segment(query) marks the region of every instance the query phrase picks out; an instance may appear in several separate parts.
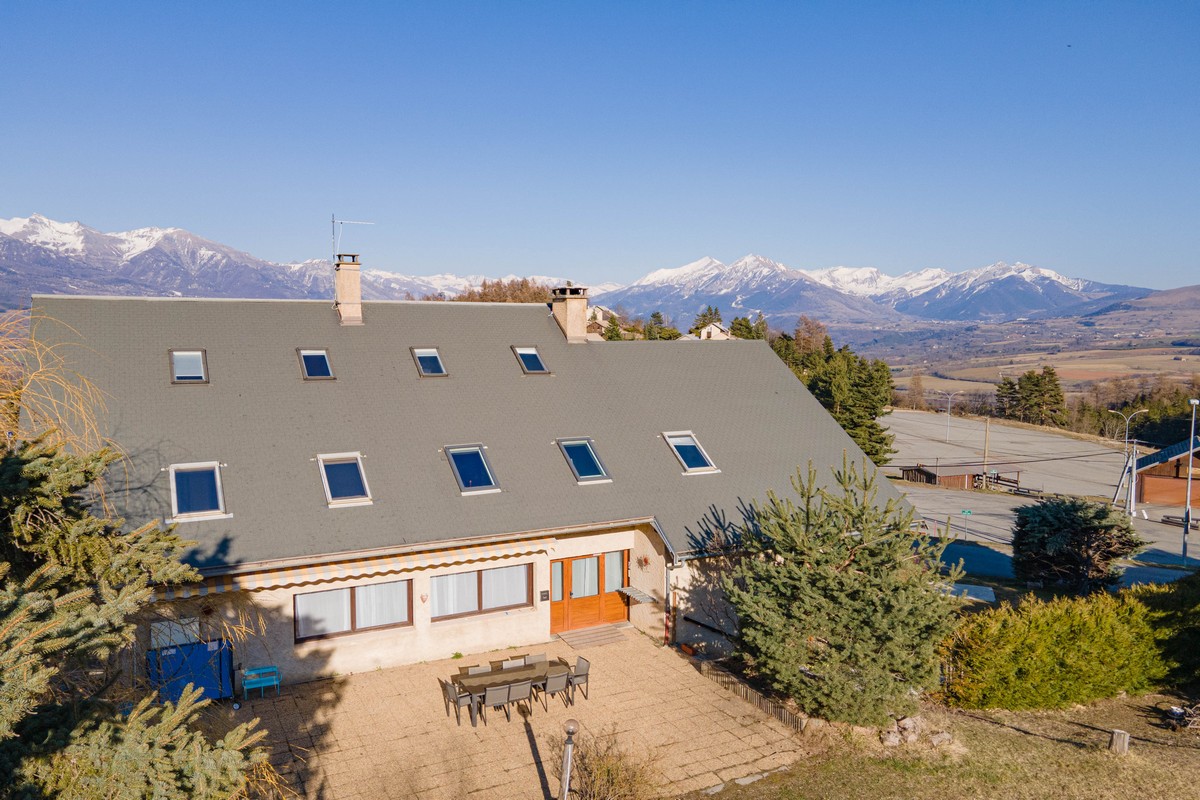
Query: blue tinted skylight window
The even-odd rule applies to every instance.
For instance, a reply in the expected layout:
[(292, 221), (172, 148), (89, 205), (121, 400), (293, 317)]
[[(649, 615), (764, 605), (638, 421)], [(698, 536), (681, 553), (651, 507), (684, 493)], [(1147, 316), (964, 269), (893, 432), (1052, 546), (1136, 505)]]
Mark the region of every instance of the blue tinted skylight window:
[(687, 472), (704, 471), (715, 471), (714, 466), (693, 435), (689, 433), (682, 433), (678, 434), (667, 434), (666, 439), (674, 451)]
[(180, 383), (202, 383), (207, 382), (205, 355), (203, 350), (188, 351), (184, 350), (172, 350), (170, 354), (172, 369), (172, 381)]
[(543, 362), (536, 348), (532, 347), (514, 347), (513, 349), (521, 364), (523, 370), (527, 373), (547, 373), (548, 371)]
[(174, 517), (195, 517), (224, 515), (224, 508), (219, 473), (219, 464), (212, 462), (194, 464), (172, 465), (171, 470), (172, 509)]
[(340, 454), (319, 456), (323, 482), (327, 499), (330, 505), (363, 504), (372, 502), (362, 467), (361, 455), (357, 453)]
[(452, 448), (447, 450), (450, 462), (461, 490), (467, 492), (495, 489), (496, 483), (480, 445), (471, 447)]
[(421, 374), (425, 376), (442, 376), (447, 374), (439, 354), (436, 348), (413, 348), (413, 354)]
[(590, 440), (586, 439), (577, 439), (575, 440), (561, 440), (559, 444), (577, 480), (581, 482), (607, 479), (606, 471), (596, 455)]
[(323, 350), (300, 350), (300, 356), (304, 377), (308, 379), (329, 379), (333, 378), (332, 370), (327, 352)]

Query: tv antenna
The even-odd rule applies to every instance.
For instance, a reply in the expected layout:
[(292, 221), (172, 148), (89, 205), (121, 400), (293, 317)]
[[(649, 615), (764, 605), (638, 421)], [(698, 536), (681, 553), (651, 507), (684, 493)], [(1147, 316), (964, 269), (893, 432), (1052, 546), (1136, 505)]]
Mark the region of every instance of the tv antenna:
[(336, 257), (340, 248), (340, 243), (342, 230), (341, 226), (348, 224), (355, 225), (374, 225), (374, 222), (355, 221), (345, 220), (338, 220), (335, 215), (331, 215), (331, 245), (332, 249), (331, 258), (331, 262), (336, 262)]

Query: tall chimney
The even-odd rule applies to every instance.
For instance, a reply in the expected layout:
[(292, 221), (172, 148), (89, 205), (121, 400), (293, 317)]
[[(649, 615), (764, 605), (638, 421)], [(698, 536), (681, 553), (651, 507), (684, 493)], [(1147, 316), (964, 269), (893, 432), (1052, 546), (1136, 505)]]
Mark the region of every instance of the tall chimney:
[(556, 287), (551, 290), (553, 316), (565, 335), (568, 343), (585, 343), (587, 339), (588, 311), (587, 288), (575, 286)]
[(335, 307), (338, 313), (340, 325), (363, 325), (361, 279), (359, 258), (358, 254), (339, 254), (336, 256), (334, 289), (335, 293)]

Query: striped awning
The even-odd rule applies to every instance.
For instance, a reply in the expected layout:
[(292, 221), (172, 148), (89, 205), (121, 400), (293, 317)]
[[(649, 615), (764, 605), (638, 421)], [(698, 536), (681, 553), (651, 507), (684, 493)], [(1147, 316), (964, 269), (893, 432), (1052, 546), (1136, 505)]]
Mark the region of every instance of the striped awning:
[(422, 551), (389, 556), (381, 556), (232, 575), (213, 576), (197, 584), (157, 589), (156, 600), (177, 600), (236, 591), (249, 591), (306, 585), (331, 581), (407, 572), (414, 570), (474, 563), (545, 552), (552, 539), (543, 538), (511, 542), (478, 545), (433, 551)]

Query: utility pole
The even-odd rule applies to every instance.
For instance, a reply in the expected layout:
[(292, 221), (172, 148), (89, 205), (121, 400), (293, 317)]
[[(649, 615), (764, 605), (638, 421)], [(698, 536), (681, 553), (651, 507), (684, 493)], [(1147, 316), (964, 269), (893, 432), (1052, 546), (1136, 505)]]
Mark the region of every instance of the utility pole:
[(950, 393), (940, 390), (933, 390), (937, 393), (946, 397), (947, 401), (947, 414), (946, 435), (945, 440), (948, 444), (950, 440), (950, 421), (953, 397), (963, 392), (965, 390), (961, 390)]
[(1127, 415), (1117, 410), (1109, 409), (1109, 413), (1115, 414), (1123, 418), (1125, 422), (1124, 435), (1125, 471), (1122, 478), (1128, 477), (1129, 481), (1126, 502), (1126, 512), (1132, 516), (1134, 512), (1134, 506), (1135, 502), (1133, 481), (1135, 480), (1135, 461), (1131, 460), (1129, 433), (1131, 419), (1138, 414), (1147, 413), (1148, 409), (1141, 409)]

